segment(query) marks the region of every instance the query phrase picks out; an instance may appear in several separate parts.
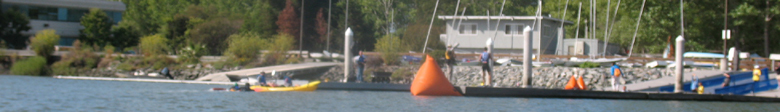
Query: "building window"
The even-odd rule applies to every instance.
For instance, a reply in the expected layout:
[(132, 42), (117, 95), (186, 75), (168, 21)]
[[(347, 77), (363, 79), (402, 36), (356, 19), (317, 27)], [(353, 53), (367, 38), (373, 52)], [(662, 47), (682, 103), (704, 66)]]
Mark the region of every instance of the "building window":
[(505, 25), (505, 34), (508, 35), (522, 35), (524, 27), (524, 24), (507, 24), (509, 25)]
[(473, 24), (472, 23), (471, 28), (472, 33), (470, 34), (476, 34), (476, 33), (477, 29), (476, 31), (477, 27), (477, 26)]
[(505, 34), (512, 34), (512, 25), (505, 25), (505, 30), (504, 28)]
[(460, 25), (458, 30), (459, 30), (460, 35), (461, 34), (476, 34), (477, 32), (477, 25), (475, 24), (462, 24), (464, 25)]

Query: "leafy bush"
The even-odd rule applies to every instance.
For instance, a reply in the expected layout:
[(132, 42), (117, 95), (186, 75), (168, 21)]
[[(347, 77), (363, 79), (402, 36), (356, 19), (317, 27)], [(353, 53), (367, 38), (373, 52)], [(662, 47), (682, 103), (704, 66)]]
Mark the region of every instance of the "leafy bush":
[(168, 46), (167, 43), (168, 39), (164, 38), (162, 35), (159, 34), (155, 35), (147, 36), (142, 38), (138, 46), (140, 48), (141, 52), (144, 56), (152, 56), (161, 55), (165, 54), (168, 50)]
[(167, 67), (176, 63), (177, 62), (173, 59), (167, 56), (163, 55), (159, 55), (155, 56), (145, 57), (143, 60), (143, 67), (151, 67), (154, 69), (161, 69), (165, 67)]
[(130, 71), (135, 70), (134, 65), (126, 63), (120, 63), (117, 67), (117, 69), (121, 70)]
[(97, 67), (99, 60), (100, 62), (100, 57), (94, 54), (91, 47), (82, 47), (87, 45), (78, 40), (73, 42), (74, 48), (67, 55), (63, 55), (59, 62), (55, 62), (52, 66), (52, 72), (57, 75), (76, 75), (81, 71), (85, 71)]
[(595, 68), (600, 66), (600, 64), (591, 62), (587, 62), (580, 64), (579, 67), (582, 68)]
[(13, 74), (24, 75), (43, 76), (47, 76), (49, 71), (47, 68), (46, 64), (46, 60), (44, 57), (38, 56), (34, 56), (36, 57), (31, 57), (14, 63), (11, 69), (11, 73)]
[(36, 33), (35, 37), (30, 40), (31, 42), (31, 46), (32, 48), (38, 56), (48, 57), (52, 55), (55, 49), (54, 47), (58, 42), (60, 40), (60, 36), (56, 34), (55, 30), (48, 29), (46, 30), (42, 30), (37, 33)]
[(178, 56), (179, 62), (188, 63), (197, 63), (199, 62), (201, 57), (207, 53), (206, 48), (204, 45), (195, 44), (191, 44), (179, 50)]
[(78, 72), (78, 68), (71, 67), (72, 61), (73, 60), (62, 60), (57, 62), (53, 64), (52, 63), (52, 68), (53, 74), (58, 75), (76, 75)]
[(285, 34), (280, 34), (278, 35), (274, 35), (272, 39), (269, 43), (270, 44), (266, 44), (265, 48), (267, 48), (271, 51), (267, 54), (265, 54), (264, 64), (269, 65), (284, 64), (286, 61), (286, 55), (288, 50), (292, 49), (295, 41), (292, 36)]
[(260, 50), (266, 42), (262, 41), (264, 40), (260, 38), (260, 36), (254, 33), (244, 33), (240, 34), (235, 34), (230, 36), (229, 39), (228, 43), (228, 47), (225, 54), (230, 54), (231, 58), (235, 59), (235, 61), (243, 65), (244, 64), (257, 58), (257, 56), (260, 52)]
[(397, 81), (401, 80), (412, 79), (410, 78), (414, 75), (413, 71), (401, 68), (402, 69), (397, 69), (394, 71), (393, 72), (391, 76), (390, 76), (392, 80)]
[(112, 59), (111, 58), (114, 53), (116, 48), (114, 46), (110, 45), (107, 45), (103, 48), (104, 52), (104, 58), (108, 59)]
[(385, 64), (390, 65), (396, 65), (400, 63), (400, 57), (399, 53), (403, 52), (404, 51), (408, 51), (408, 47), (405, 46), (400, 43), (401, 41), (398, 37), (390, 36), (385, 36), (377, 39), (377, 43), (375, 44), (376, 48), (375, 51), (380, 52), (381, 54), (381, 58), (384, 62)]

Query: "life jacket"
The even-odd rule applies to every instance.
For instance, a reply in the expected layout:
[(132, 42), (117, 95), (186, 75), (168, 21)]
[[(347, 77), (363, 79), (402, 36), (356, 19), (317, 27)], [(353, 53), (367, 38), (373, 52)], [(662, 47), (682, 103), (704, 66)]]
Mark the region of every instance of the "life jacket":
[(761, 70), (758, 69), (754, 69), (753, 72), (753, 81), (759, 81), (760, 79), (761, 73), (762, 75)]
[(699, 86), (697, 89), (697, 93), (699, 94), (703, 94), (704, 92), (704, 87), (703, 86)]
[(452, 51), (447, 51), (445, 54), (445, 59), (449, 60), (452, 59), (450, 55), (450, 52)]

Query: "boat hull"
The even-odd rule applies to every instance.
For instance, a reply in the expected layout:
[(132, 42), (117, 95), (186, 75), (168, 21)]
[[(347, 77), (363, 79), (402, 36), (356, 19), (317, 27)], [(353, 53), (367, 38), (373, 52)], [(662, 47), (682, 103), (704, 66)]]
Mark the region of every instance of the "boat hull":
[(276, 87), (258, 86), (251, 86), (250, 89), (254, 90), (257, 92), (272, 92), (291, 91), (315, 91), (320, 83), (320, 81), (314, 81), (307, 84), (293, 87)]

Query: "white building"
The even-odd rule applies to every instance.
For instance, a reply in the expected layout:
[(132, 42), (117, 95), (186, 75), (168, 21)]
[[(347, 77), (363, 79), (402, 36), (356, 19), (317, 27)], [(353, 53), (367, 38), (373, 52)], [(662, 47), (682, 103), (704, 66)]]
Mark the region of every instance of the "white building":
[(37, 32), (46, 29), (54, 29), (61, 37), (59, 44), (60, 45), (70, 46), (78, 37), (83, 26), (80, 25), (80, 18), (86, 13), (88, 13), (90, 8), (98, 8), (104, 11), (112, 19), (115, 24), (122, 20), (122, 13), (127, 9), (124, 3), (116, 1), (94, 0), (2, 0), (2, 7), (3, 11), (14, 10), (19, 11), (29, 17), (31, 30), (21, 33), (26, 36), (34, 35)]
[[(488, 39), (495, 36), (494, 47), (494, 53), (522, 53), (523, 36), (522, 32), (524, 27), (528, 26), (533, 28), (532, 35), (532, 48), (534, 54), (555, 54), (557, 48), (564, 36), (558, 36), (565, 33), (561, 27), (562, 23), (565, 25), (570, 25), (574, 22), (543, 16), (538, 17), (532, 16), (438, 16), (438, 18), (446, 21), (446, 33), (440, 35), (442, 41), (449, 45), (456, 43), (460, 44), (458, 50), (462, 52), (482, 52), (486, 46), (485, 44)], [(534, 24), (536, 18), (539, 18), (539, 24)]]

